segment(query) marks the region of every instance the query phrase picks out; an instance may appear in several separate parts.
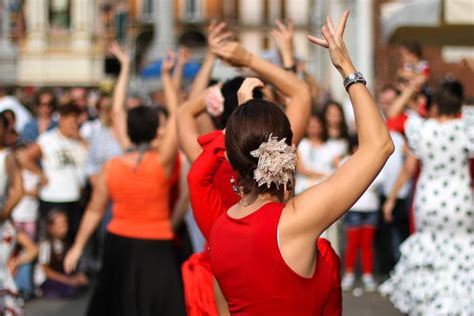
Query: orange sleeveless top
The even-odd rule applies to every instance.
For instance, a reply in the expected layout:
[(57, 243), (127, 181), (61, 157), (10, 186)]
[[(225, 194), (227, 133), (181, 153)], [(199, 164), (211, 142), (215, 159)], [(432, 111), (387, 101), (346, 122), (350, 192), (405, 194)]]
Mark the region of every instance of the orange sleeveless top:
[(126, 237), (141, 239), (153, 239), (168, 240), (174, 238), (170, 218), (169, 200), (170, 188), (170, 181), (165, 176), (157, 153), (153, 152), (145, 153), (141, 162), (136, 166), (130, 165), (125, 162), (119, 157), (109, 160), (106, 165), (106, 175), (108, 191), (113, 205), (112, 212), (112, 218), (107, 228), (110, 233)]

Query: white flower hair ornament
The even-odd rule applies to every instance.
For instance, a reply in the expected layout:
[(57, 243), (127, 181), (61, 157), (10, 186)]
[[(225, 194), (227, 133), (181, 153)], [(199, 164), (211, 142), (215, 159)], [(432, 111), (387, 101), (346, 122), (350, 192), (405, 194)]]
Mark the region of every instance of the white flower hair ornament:
[(205, 98), (206, 109), (209, 114), (214, 117), (220, 117), (222, 114), (224, 110), (224, 98), (222, 94), (220, 85), (215, 85), (210, 88)]
[(261, 144), (258, 149), (251, 152), (251, 156), (258, 158), (258, 164), (256, 169), (254, 172), (254, 179), (256, 180), (259, 187), (265, 183), (269, 189), (272, 183), (276, 183), (277, 189), (281, 185), (285, 185), (291, 181), (295, 172), (296, 164), (296, 149), (285, 143), (286, 137), (278, 141), (278, 137), (273, 137), (271, 133), (267, 141)]

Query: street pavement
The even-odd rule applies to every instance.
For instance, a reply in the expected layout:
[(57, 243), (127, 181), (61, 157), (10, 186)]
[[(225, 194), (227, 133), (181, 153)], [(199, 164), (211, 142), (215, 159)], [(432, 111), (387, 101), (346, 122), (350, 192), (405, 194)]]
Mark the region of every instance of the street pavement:
[[(343, 300), (343, 316), (401, 316), (401, 314), (395, 310), (390, 302), (376, 293), (368, 294), (369, 293), (363, 294), (359, 297), (354, 296), (353, 293), (344, 293)], [(26, 316), (84, 316), (91, 290), (87, 292), (87, 293), (73, 300), (52, 300), (36, 299), (27, 303), (26, 310)]]

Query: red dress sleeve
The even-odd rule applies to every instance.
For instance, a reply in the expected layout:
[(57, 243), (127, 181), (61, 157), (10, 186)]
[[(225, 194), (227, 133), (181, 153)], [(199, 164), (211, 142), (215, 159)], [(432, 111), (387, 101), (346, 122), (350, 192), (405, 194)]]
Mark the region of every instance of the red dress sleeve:
[(207, 241), (212, 227), (217, 218), (226, 210), (221, 193), (214, 184), (214, 178), (217, 172), (225, 160), (225, 146), (224, 135), (221, 130), (207, 135), (201, 138), (200, 142), (203, 147), (203, 150), (199, 157), (195, 160), (189, 172), (188, 177), (189, 192), (191, 205), (196, 222)]

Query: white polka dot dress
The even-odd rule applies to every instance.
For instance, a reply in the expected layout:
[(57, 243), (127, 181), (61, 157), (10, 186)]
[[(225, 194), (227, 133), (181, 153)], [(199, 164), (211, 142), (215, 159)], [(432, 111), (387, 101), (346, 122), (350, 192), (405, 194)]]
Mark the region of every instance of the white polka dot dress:
[(474, 218), (473, 193), (470, 185), (469, 160), (474, 154), (474, 107), (463, 112), (463, 118), (444, 122), (439, 122), (432, 119), (424, 120), (418, 117), (411, 117), (406, 123), (406, 134), (412, 153), (420, 159), (422, 167), (414, 198), (416, 232), (407, 239), (400, 247), (401, 257), (390, 277), (380, 288), (381, 293), (389, 296), (393, 304), (402, 312), (411, 315), (474, 315)]
[(19, 296), (15, 282), (7, 266), (8, 261), (13, 253), (16, 243), (16, 231), (12, 223), (8, 219), (0, 224), (0, 299), (0, 315), (9, 316), (24, 315), (23, 302)]

